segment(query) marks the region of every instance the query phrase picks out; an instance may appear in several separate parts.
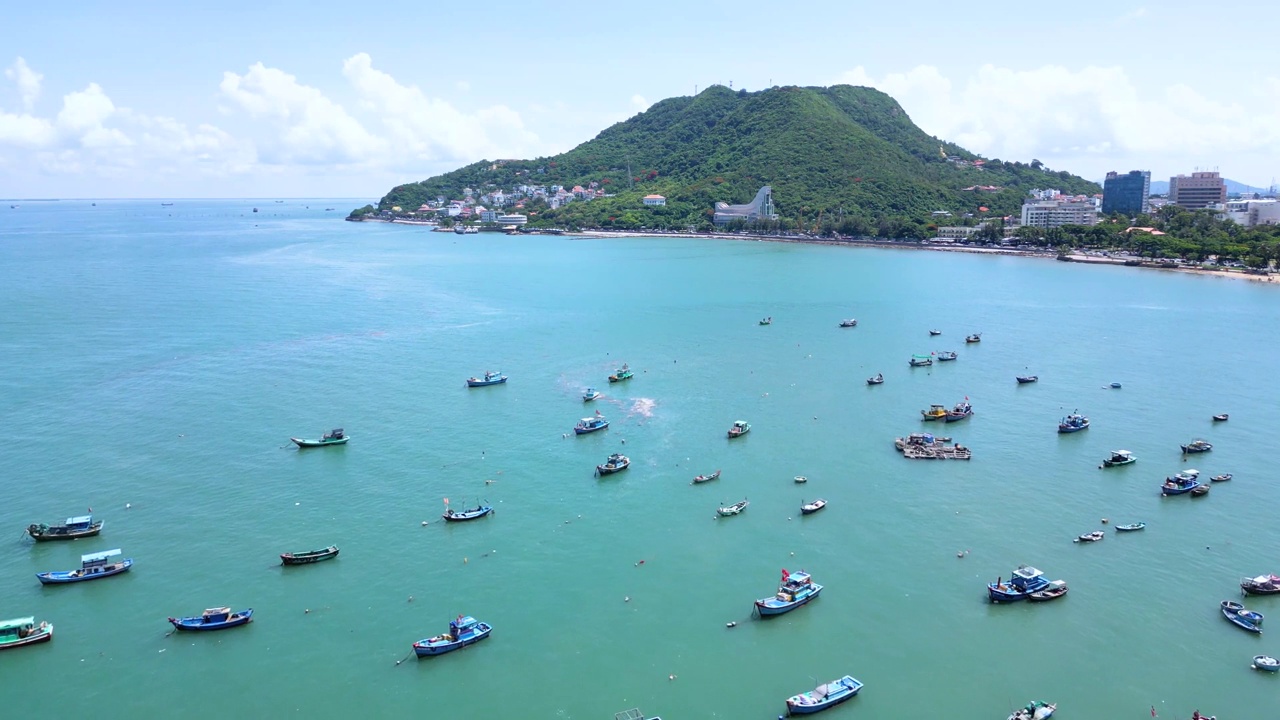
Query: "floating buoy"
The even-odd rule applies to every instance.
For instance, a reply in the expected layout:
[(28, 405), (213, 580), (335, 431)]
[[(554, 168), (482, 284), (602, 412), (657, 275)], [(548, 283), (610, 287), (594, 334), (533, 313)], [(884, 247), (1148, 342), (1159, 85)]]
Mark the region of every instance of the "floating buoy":
[(304, 609), (304, 614), (309, 614), (310, 610), (309, 607), (308, 609)]
[(464, 564), (470, 563), (469, 562), (469, 558), (465, 557), (464, 558)]
[(1102, 524), (1108, 524), (1109, 521), (1108, 518), (1102, 518), (1101, 521)]
[(635, 564), (637, 567), (641, 565), (645, 564), (646, 561), (642, 559), (636, 563)]
[(421, 525), (425, 527), (426, 526), (428, 525), (428, 521), (425, 520), (421, 522)]
[(413, 597), (412, 595), (408, 597), (407, 602), (413, 602), (414, 600), (414, 595)]
[(735, 622), (730, 622), (726, 623), (726, 628), (732, 628), (736, 627), (737, 623)]
[(625, 596), (624, 598), (624, 602), (628, 602), (630, 601), (630, 597), (629, 596)]
[(962, 551), (958, 551), (956, 554), (958, 558), (963, 558), (964, 556), (964, 552)]
[(126, 503), (126, 509), (130, 509), (131, 507), (131, 503)]
[(669, 680), (673, 681), (676, 679), (676, 675), (674, 674), (670, 674), (669, 676)]

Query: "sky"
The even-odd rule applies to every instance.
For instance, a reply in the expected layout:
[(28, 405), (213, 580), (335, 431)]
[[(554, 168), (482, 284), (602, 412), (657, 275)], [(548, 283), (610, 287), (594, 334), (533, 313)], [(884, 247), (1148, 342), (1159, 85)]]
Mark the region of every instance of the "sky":
[(85, 1), (50, 10), (40, 3), (9, 4), (0, 30), (0, 197), (348, 197), (377, 199), (395, 184), (419, 180), (482, 159), (538, 157), (568, 150), (663, 98), (694, 93), (716, 83), (757, 91), (774, 85), (864, 84), (892, 94), (924, 131), (992, 159), (1031, 161), (1098, 180), (1108, 171), (1150, 170), (1154, 180), (1205, 168), (1250, 185), (1269, 186), (1280, 173), (1280, 57), (1273, 49), (1280, 3), (1250, 4), (1233, 13), (1188, 0), (1082, 0), (1068, 4), (931, 0), (901, 3), (708, 1), (438, 3), (228, 2), (201, 4)]

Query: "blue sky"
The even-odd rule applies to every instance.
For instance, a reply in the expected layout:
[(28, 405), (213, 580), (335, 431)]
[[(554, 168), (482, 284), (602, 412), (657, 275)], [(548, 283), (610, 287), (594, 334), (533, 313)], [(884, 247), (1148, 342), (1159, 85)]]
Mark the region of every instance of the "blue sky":
[(0, 42), (0, 197), (378, 197), (395, 183), (416, 180), (480, 159), (552, 154), (571, 148), (662, 98), (692, 93), (716, 82), (756, 91), (772, 84), (827, 85), (843, 82), (877, 87), (895, 96), (922, 129), (991, 158), (1033, 160), (1096, 179), (1108, 170), (1151, 169), (1156, 180), (1200, 167), (1252, 185), (1268, 185), (1280, 171), (1280, 71), (1270, 35), (1280, 20), (1280, 4), (1243, 5), (1238, 16), (1195, 2), (958, 3), (768, 2), (499, 2), (482, 3), (220, 3), (213, 7), (185, 7), (179, 3), (76, 3), (56, 11), (32, 2), (5, 8)]

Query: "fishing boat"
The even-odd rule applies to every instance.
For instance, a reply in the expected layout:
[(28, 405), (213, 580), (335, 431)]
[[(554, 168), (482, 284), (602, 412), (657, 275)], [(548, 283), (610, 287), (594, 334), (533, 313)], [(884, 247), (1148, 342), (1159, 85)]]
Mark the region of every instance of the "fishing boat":
[(981, 340), (981, 333), (975, 333), (967, 336), (965, 340), (966, 343), (979, 343)]
[(342, 428), (337, 428), (325, 434), (319, 439), (304, 439), (295, 437), (290, 439), (300, 448), (307, 448), (334, 445), (342, 445), (348, 442), (350, 436), (346, 436)]
[(721, 516), (731, 516), (739, 514), (748, 507), (749, 503), (746, 499), (729, 506), (719, 507), (717, 512)]
[(940, 362), (952, 361), (956, 360), (958, 356), (956, 352), (952, 351), (937, 352), (936, 359)]
[(944, 418), (944, 422), (948, 423), (967, 419), (974, 414), (971, 404), (966, 400), (955, 405), (953, 409), (947, 412)]
[(1211, 482), (1225, 482), (1229, 481), (1233, 479), (1233, 475), (1230, 473), (1225, 473), (1210, 477)]
[(1186, 470), (1178, 473), (1171, 477), (1167, 477), (1162, 486), (1161, 494), (1165, 496), (1178, 495), (1190, 492), (1198, 488), (1207, 486), (1201, 484), (1198, 480), (1199, 471), (1194, 470)]
[(71, 540), (79, 538), (96, 536), (100, 533), (104, 525), (104, 521), (94, 521), (91, 515), (67, 518), (63, 525), (31, 524), (26, 531), (36, 542), (59, 540)]
[(480, 641), (488, 637), (492, 630), (490, 625), (468, 616), (459, 615), (456, 619), (449, 622), (449, 633), (414, 642), (413, 647), (415, 654), (419, 657), (440, 655)]
[(1038, 376), (1034, 375), (1027, 375), (1025, 376), (1016, 376), (1016, 381), (1020, 384), (1025, 384), (1034, 383), (1038, 381)]
[(797, 484), (804, 484), (808, 481), (806, 476), (795, 476), (792, 481)]
[(614, 374), (608, 376), (608, 381), (611, 383), (615, 383), (633, 378), (634, 373), (625, 362), (624, 365), (616, 370)]
[(574, 430), (575, 434), (580, 435), (595, 432), (609, 427), (609, 421), (601, 415), (599, 411), (596, 411), (596, 415), (592, 417), (583, 418), (575, 425)]
[(802, 503), (801, 510), (801, 514), (806, 515), (815, 513), (826, 507), (828, 501), (820, 498), (808, 503)]
[(1229, 419), (1229, 415), (1224, 413), (1222, 414), (1218, 414), (1211, 417), (1214, 422), (1224, 422)]
[(1210, 485), (1206, 484), (1201, 484), (1189, 491), (1190, 497), (1202, 497), (1208, 494), (1210, 490)]
[(851, 328), (857, 326), (857, 319), (846, 319), (839, 322), (839, 327), (844, 328)]
[(481, 387), (507, 383), (508, 377), (496, 371), (486, 371), (482, 378), (473, 377), (466, 379), (467, 386), (472, 388)]
[(1016, 710), (1008, 716), (1008, 720), (1047, 720), (1052, 717), (1056, 709), (1056, 704), (1047, 703), (1042, 701), (1032, 701), (1022, 708)]
[(1132, 452), (1125, 450), (1114, 450), (1109, 457), (1103, 460), (1102, 467), (1114, 467), (1132, 464), (1137, 461)]
[(446, 509), (442, 516), (443, 519), (450, 522), (459, 522), (468, 521), (484, 517), (494, 512), (494, 507), (478, 503), (476, 507), (459, 511), (453, 510), (446, 505)]
[(1252, 667), (1255, 669), (1274, 673), (1280, 670), (1280, 661), (1273, 657), (1264, 655), (1259, 655), (1253, 657)]
[(999, 577), (996, 583), (989, 583), (987, 587), (990, 601), (995, 603), (1016, 601), (1026, 599), (1032, 593), (1046, 589), (1049, 585), (1049, 581), (1045, 580), (1042, 572), (1031, 566), (1020, 566), (1012, 575), (1008, 582), (1004, 582)]
[(1147, 525), (1143, 522), (1131, 523), (1133, 524), (1118, 525), (1114, 528), (1118, 532), (1132, 532), (1144, 530)]
[(721, 470), (717, 469), (716, 471), (710, 474), (695, 476), (691, 483), (698, 484), (718, 479), (721, 474)]
[(1063, 434), (1070, 433), (1074, 433), (1083, 430), (1088, 429), (1090, 422), (1088, 418), (1077, 413), (1071, 413), (1061, 420), (1058, 426), (1058, 432)]
[(857, 695), (859, 691), (863, 688), (864, 684), (851, 676), (847, 675), (841, 678), (817, 686), (814, 690), (792, 696), (786, 700), (788, 714), (793, 715), (810, 714), (819, 712), (839, 704)]
[(178, 631), (209, 631), (222, 630), (247, 624), (252, 621), (253, 608), (234, 612), (228, 607), (208, 608), (199, 616), (177, 618), (169, 616), (168, 620)]
[(932, 404), (928, 410), (921, 411), (923, 421), (931, 421), (944, 420), (947, 416), (948, 412), (944, 405), (936, 404)]
[(929, 331), (929, 335), (932, 336), (938, 336), (942, 334), (942, 330), (932, 329), (930, 330)]
[(1249, 610), (1240, 603), (1228, 600), (1223, 600), (1220, 605), (1223, 616), (1230, 622), (1247, 631), (1261, 634), (1264, 616), (1260, 613)]
[(584, 392), (582, 398), (584, 402), (589, 402), (598, 399), (602, 394), (601, 392), (589, 386)]
[(1181, 446), (1183, 454), (1193, 454), (1207, 452), (1212, 450), (1212, 444), (1202, 439), (1196, 439), (1189, 443)]
[(771, 325), (772, 321), (771, 315), (760, 320), (758, 324), (764, 326)]
[(1243, 594), (1252, 595), (1271, 595), (1280, 594), (1280, 576), (1270, 574), (1268, 575), (1262, 575), (1251, 578), (1243, 578), (1240, 584), (1241, 588)]
[(1074, 539), (1073, 542), (1080, 543), (1089, 543), (1099, 541), (1105, 539), (1105, 533), (1102, 531), (1095, 531), (1083, 534)]
[(1122, 384), (1118, 382), (1113, 382), (1108, 386), (1112, 389), (1120, 389), (1122, 388)]
[(615, 720), (663, 720), (659, 717), (647, 718), (637, 707), (623, 712), (615, 713)]
[(1056, 580), (1048, 583), (1045, 589), (1035, 592), (1029, 594), (1027, 599), (1032, 602), (1043, 602), (1057, 599), (1068, 593), (1068, 585), (1062, 580)]
[(933, 357), (930, 355), (926, 355), (914, 354), (909, 360), (909, 365), (913, 367), (930, 366), (933, 364)]
[(748, 433), (751, 429), (751, 425), (745, 421), (739, 420), (733, 423), (727, 434), (729, 438), (734, 438), (742, 436)]
[(82, 565), (80, 569), (69, 571), (53, 571), (36, 574), (42, 584), (63, 584), (98, 579), (125, 572), (131, 568), (134, 561), (130, 558), (119, 560), (114, 559), (122, 554), (120, 548), (96, 553), (82, 555)]
[(868, 378), (866, 382), (869, 385), (874, 385), (883, 384), (884, 380), (882, 373), (878, 373), (876, 376)]
[(630, 464), (629, 458), (621, 454), (615, 453), (610, 455), (604, 463), (596, 466), (596, 472), (601, 476), (615, 473), (627, 469)]
[(300, 552), (288, 552), (279, 554), (283, 565), (297, 565), (310, 564), (334, 558), (339, 554), (339, 547), (332, 545), (322, 549)]
[(0, 621), (0, 650), (47, 642), (53, 638), (53, 624), (43, 621), (36, 625), (34, 616)]
[(783, 569), (779, 589), (774, 597), (760, 599), (755, 601), (755, 608), (762, 617), (782, 614), (806, 604), (819, 595), (824, 586), (812, 582), (810, 575), (802, 571), (791, 573)]

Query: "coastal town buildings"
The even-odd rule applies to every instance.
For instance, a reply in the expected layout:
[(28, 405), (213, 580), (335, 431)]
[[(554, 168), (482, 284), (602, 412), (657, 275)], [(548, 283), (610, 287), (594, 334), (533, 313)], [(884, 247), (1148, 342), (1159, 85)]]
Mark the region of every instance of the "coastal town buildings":
[(735, 220), (741, 220), (749, 222), (760, 220), (776, 220), (777, 216), (773, 205), (770, 186), (762, 186), (751, 203), (740, 205), (732, 205), (722, 202), (717, 202), (714, 207), (713, 223), (719, 227)]
[(1054, 228), (1066, 225), (1095, 225), (1098, 221), (1098, 205), (1093, 198), (1082, 196), (1066, 197), (1059, 193), (1048, 199), (1029, 199), (1023, 204), (1021, 216), (1021, 225), (1042, 228)]
[(1221, 219), (1230, 220), (1245, 227), (1253, 227), (1259, 225), (1275, 225), (1280, 224), (1280, 202), (1274, 199), (1253, 198), (1229, 201), (1225, 203), (1219, 216)]
[(528, 221), (528, 216), (521, 214), (501, 214), (494, 217), (494, 222), (503, 225), (511, 225), (520, 226), (525, 225)]
[(1188, 209), (1202, 209), (1217, 204), (1224, 204), (1227, 199), (1226, 185), (1218, 172), (1214, 171), (1193, 172), (1190, 176), (1180, 174), (1169, 179), (1169, 203)]
[(1113, 171), (1107, 173), (1104, 183), (1104, 191), (1101, 210), (1103, 214), (1116, 213), (1130, 215), (1147, 214), (1150, 210), (1149, 199), (1150, 191), (1150, 171), (1133, 170), (1123, 175)]
[(646, 196), (642, 200), (643, 204), (647, 206), (666, 206), (666, 199), (663, 195), (651, 194)]

